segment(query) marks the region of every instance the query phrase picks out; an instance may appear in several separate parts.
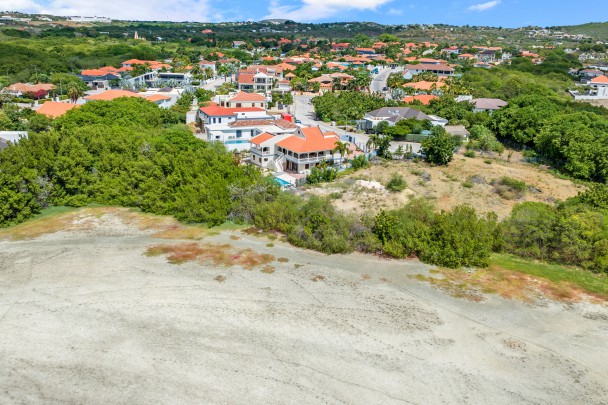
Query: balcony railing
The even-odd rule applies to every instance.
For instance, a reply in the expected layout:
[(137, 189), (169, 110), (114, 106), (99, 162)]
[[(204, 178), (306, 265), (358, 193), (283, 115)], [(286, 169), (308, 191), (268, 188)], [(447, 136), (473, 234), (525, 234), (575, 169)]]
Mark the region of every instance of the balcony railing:
[(333, 162), (334, 158), (330, 155), (324, 155), (315, 157), (299, 158), (291, 155), (280, 153), (277, 155), (282, 156), (286, 158), (286, 159), (295, 163), (317, 163), (326, 160), (332, 162)]

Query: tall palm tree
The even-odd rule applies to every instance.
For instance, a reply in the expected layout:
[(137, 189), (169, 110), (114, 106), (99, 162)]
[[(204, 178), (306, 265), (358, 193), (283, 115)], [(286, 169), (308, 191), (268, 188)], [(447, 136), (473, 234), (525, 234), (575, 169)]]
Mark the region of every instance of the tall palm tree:
[(341, 167), (344, 162), (344, 157), (350, 154), (350, 144), (347, 142), (343, 142), (338, 140), (334, 143), (335, 147), (332, 153), (339, 153), (341, 157), (340, 164)]
[(371, 134), (366, 144), (366, 148), (367, 147), (369, 151), (370, 148), (373, 152), (375, 150), (378, 144), (379, 140), (380, 139), (378, 134)]
[(82, 90), (79, 87), (75, 86), (70, 86), (67, 92), (68, 97), (69, 97), (72, 102), (72, 103), (76, 103), (77, 101), (83, 94)]

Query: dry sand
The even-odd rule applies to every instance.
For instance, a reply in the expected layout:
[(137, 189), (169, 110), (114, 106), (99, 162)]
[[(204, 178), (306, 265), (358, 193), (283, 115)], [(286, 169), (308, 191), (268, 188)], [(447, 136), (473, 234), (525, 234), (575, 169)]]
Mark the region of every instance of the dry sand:
[(495, 297), (476, 303), (454, 298), (408, 276), (427, 271), (429, 267), (414, 261), (389, 261), (361, 255), (331, 256), (296, 249), (280, 242), (247, 236), (235, 231), (207, 237), (200, 243), (226, 243), (288, 259), (274, 262), (275, 272), (267, 275), (258, 269), (216, 268), (192, 262), (179, 265), (169, 264), (163, 256), (149, 257), (144, 254), (149, 246), (160, 243), (148, 233), (117, 222), (116, 218), (105, 214), (87, 231), (59, 232), (26, 241), (0, 241), (0, 403), (117, 403), (121, 404), (178, 403), (258, 404), (276, 403), (383, 404), (523, 404), (608, 404), (608, 308), (590, 304), (531, 306)]

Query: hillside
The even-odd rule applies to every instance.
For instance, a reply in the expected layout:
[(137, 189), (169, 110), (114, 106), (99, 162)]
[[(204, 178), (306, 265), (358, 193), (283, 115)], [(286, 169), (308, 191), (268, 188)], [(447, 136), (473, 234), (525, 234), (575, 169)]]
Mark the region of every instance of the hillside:
[(580, 34), (587, 35), (599, 40), (604, 41), (608, 41), (608, 22), (593, 22), (579, 25), (558, 27), (565, 32), (572, 34)]

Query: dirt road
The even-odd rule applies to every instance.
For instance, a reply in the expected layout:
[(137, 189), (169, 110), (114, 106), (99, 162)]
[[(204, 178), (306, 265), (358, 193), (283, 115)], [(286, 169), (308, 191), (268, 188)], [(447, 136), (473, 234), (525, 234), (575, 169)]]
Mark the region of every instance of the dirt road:
[(26, 241), (0, 241), (0, 403), (206, 403), (239, 404), (278, 403), (421, 404), (608, 403), (608, 308), (589, 304), (530, 306), (493, 297), (479, 304), (454, 298), (409, 277), (429, 268), (417, 262), (387, 261), (361, 255), (327, 256), (235, 232), (206, 237), (201, 243), (229, 244), (276, 256), (272, 274), (254, 269), (216, 267), (199, 263), (169, 264), (164, 256), (147, 257), (145, 251), (160, 240), (127, 226), (116, 226), (114, 218), (102, 218), (100, 226), (83, 232), (57, 233)]

